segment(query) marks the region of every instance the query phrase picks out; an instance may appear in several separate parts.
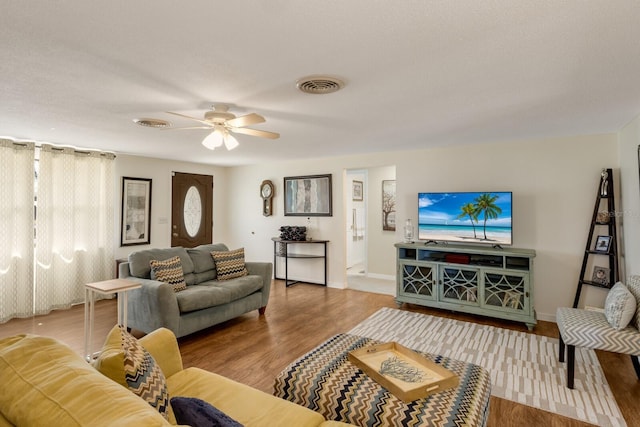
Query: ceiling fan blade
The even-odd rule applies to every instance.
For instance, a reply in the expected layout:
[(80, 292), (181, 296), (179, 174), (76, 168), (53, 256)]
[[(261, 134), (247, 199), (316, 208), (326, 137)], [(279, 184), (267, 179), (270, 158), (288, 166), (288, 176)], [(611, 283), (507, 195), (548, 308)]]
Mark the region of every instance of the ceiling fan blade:
[(232, 119), (226, 121), (226, 125), (233, 127), (243, 127), (259, 123), (265, 122), (265, 118), (255, 113), (252, 113)]
[(212, 126), (193, 126), (189, 127), (180, 127), (172, 128), (174, 127), (163, 128), (160, 130), (183, 130), (202, 129), (212, 129)]
[(253, 129), (247, 128), (232, 128), (230, 129), (232, 132), (239, 133), (254, 136), (266, 138), (271, 139), (275, 139), (279, 138), (280, 134), (278, 133), (271, 132)]
[(172, 112), (166, 112), (166, 113), (174, 115), (196, 121), (202, 123), (206, 125), (210, 125), (210, 123), (204, 120), (199, 119), (194, 117), (178, 113)]

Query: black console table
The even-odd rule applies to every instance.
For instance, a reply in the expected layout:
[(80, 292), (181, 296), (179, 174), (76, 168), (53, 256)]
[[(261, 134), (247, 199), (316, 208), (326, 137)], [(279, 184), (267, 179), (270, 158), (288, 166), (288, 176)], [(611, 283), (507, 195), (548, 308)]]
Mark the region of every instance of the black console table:
[[(307, 283), (315, 284), (327, 286), (327, 264), (326, 260), (327, 252), (327, 246), (328, 240), (305, 240), (299, 241), (289, 240), (285, 240), (278, 238), (271, 238), (274, 242), (274, 278), (280, 280), (284, 280), (287, 287), (300, 282), (299, 280), (288, 280), (288, 265), (289, 259), (322, 259), (323, 261), (324, 279), (322, 283), (312, 282), (304, 282)], [(323, 247), (323, 254), (313, 254), (291, 253), (289, 250), (289, 245), (297, 245), (299, 244), (305, 245), (312, 244), (321, 244)], [(284, 278), (278, 276), (277, 261), (278, 256), (285, 259), (285, 274)], [(279, 245), (281, 245), (279, 251)]]

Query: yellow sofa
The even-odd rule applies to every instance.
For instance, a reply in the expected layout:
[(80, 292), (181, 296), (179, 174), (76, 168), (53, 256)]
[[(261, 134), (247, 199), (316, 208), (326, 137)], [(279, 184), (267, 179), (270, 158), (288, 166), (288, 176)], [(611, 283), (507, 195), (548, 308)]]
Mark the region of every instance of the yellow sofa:
[[(109, 369), (104, 358), (97, 361), (95, 368), (62, 342), (51, 338), (27, 334), (10, 337), (0, 341), (0, 426), (38, 426), (45, 425), (70, 426), (160, 426), (176, 424), (172, 411), (168, 421), (153, 407), (122, 385), (97, 371)], [(329, 427), (348, 426), (343, 423), (326, 420), (318, 413), (208, 371), (193, 367), (184, 369), (176, 338), (170, 330), (161, 328), (138, 340), (159, 365), (166, 379), (169, 396), (195, 397), (208, 402), (245, 426), (316, 426)]]

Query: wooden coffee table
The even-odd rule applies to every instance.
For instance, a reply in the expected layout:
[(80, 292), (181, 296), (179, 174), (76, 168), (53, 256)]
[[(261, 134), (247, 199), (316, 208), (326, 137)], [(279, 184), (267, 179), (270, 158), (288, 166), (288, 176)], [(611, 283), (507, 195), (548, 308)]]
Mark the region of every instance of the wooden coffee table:
[(491, 383), (489, 372), (480, 366), (445, 357), (418, 352), (427, 358), (458, 375), (460, 380), (458, 387), (436, 393), (425, 398), (406, 403), (385, 389), (349, 361), (347, 355), (352, 350), (381, 342), (369, 338), (340, 333), (323, 343), (285, 368), (275, 379), (274, 395), (311, 409), (322, 414), (325, 418), (361, 426), (443, 426), (448, 425), (485, 426), (488, 418)]

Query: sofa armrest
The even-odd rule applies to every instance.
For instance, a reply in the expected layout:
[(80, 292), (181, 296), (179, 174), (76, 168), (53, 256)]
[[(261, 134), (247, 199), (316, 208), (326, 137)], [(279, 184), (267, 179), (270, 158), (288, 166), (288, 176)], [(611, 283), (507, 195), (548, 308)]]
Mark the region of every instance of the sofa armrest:
[(178, 334), (180, 312), (176, 296), (172, 287), (167, 283), (149, 279), (143, 279), (130, 275), (128, 262), (120, 263), (119, 274), (119, 278), (126, 278), (141, 284), (140, 288), (130, 290), (127, 294), (128, 326), (146, 333), (149, 333), (159, 328), (164, 327), (170, 329), (174, 334)]
[(165, 377), (169, 377), (178, 372), (183, 370), (183, 365), (181, 355), (175, 334), (166, 328), (159, 328), (139, 339), (140, 342), (143, 346), (151, 355), (159, 365)]
[(263, 283), (262, 293), (263, 297), (262, 303), (262, 307), (266, 307), (269, 299), (270, 289), (272, 281), (272, 275), (273, 267), (272, 263), (268, 262), (245, 262), (245, 265), (249, 274), (252, 275), (257, 275), (261, 276)]

